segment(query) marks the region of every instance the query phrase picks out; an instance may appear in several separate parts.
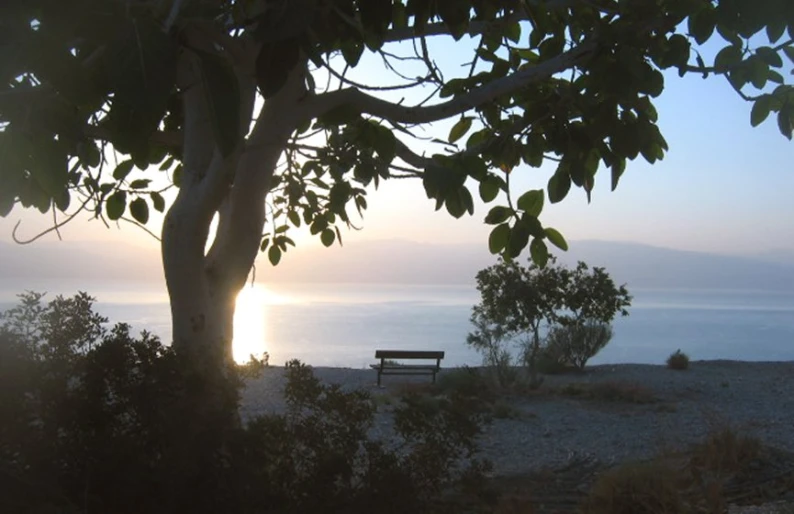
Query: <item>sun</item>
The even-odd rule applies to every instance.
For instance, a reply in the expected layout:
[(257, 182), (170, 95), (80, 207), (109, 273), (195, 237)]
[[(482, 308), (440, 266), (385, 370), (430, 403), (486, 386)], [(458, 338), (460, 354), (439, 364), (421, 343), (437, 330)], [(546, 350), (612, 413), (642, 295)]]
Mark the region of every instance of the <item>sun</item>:
[(266, 312), (268, 301), (268, 292), (259, 285), (244, 287), (238, 295), (236, 301), (236, 306), (233, 324), (234, 331), (233, 348), (233, 356), (236, 362), (241, 363), (247, 362), (251, 356), (260, 357), (266, 352)]

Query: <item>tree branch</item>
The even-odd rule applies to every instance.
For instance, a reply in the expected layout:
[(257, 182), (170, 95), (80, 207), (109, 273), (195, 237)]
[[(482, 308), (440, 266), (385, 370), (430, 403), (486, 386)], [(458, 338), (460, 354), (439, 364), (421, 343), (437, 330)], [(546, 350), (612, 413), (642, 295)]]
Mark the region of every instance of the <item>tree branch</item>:
[(269, 190), (276, 167), (292, 133), (301, 121), (296, 113), (307, 94), (305, 79), (307, 70), (305, 60), (291, 72), (287, 82), (274, 97), (266, 101), (238, 163), (232, 186), (228, 193), (228, 205), (224, 205), (221, 212), (222, 218), (216, 237), (208, 254), (206, 267), (211, 273), (220, 276), (233, 287), (243, 286), (258, 251), (265, 220), (265, 197)]
[(431, 159), (420, 155), (416, 153), (400, 140), (395, 137), (397, 143), (396, 150), (396, 156), (409, 165), (419, 169), (424, 169), (431, 161)]
[(591, 40), (556, 57), (489, 83), (445, 102), (426, 107), (406, 106), (392, 103), (366, 94), (356, 89), (343, 89), (322, 94), (315, 97), (304, 106), (303, 118), (313, 119), (335, 108), (345, 105), (350, 105), (360, 112), (397, 122), (414, 124), (429, 123), (449, 118), (484, 104), (506, 94), (516, 91), (533, 83), (547, 79), (558, 73), (573, 67), (582, 59), (588, 56), (596, 47), (595, 41)]

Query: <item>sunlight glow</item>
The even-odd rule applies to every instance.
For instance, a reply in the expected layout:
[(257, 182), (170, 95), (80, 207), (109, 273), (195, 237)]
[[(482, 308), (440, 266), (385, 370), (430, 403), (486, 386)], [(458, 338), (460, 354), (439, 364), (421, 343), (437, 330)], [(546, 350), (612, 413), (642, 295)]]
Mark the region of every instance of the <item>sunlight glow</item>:
[(236, 362), (241, 363), (247, 362), (252, 354), (259, 359), (267, 351), (266, 342), (266, 310), (271, 296), (266, 289), (258, 285), (244, 287), (237, 297), (234, 322), (233, 356)]

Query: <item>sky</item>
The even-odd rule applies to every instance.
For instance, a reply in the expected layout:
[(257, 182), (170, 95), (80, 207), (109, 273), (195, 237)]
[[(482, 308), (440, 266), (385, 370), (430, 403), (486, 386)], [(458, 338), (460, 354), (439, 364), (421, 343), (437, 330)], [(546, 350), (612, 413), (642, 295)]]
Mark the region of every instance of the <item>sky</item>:
[[(693, 75), (682, 78), (667, 72), (665, 92), (655, 101), (660, 117), (659, 124), (671, 148), (665, 159), (652, 167), (641, 158), (630, 163), (615, 193), (609, 190), (609, 170), (600, 170), (592, 200), (588, 206), (584, 192), (575, 188), (561, 204), (547, 205), (541, 218), (544, 224), (559, 229), (569, 240), (590, 239), (644, 243), (669, 248), (729, 254), (753, 254), (779, 251), (794, 252), (794, 145), (780, 134), (773, 117), (755, 129), (749, 123), (750, 105), (739, 98), (726, 81), (715, 77), (705, 80)], [(393, 180), (370, 192), (364, 219), (357, 223), (364, 230), (343, 232), (344, 241), (403, 239), (425, 243), (486, 243), (490, 228), (482, 222), (489, 208), (477, 202), (475, 214), (455, 221), (443, 210), (434, 212), (434, 201), (427, 200), (420, 181)], [(66, 244), (92, 242), (99, 245), (130, 244), (150, 254), (157, 251), (158, 242), (132, 224), (109, 228), (86, 215), (60, 230)], [(41, 216), (37, 211), (17, 208), (5, 219), (0, 219), (0, 241), (10, 242), (13, 226), (22, 219), (18, 236), (28, 238), (51, 225), (52, 215)], [(446, 68), (457, 74), (455, 66), (470, 59), (471, 45), (438, 38), (430, 48)], [(512, 172), (513, 195), (529, 188), (543, 188), (554, 169), (550, 166), (535, 169), (522, 166)], [(377, 82), (385, 75), (376, 59), (366, 58), (354, 77)], [(294, 236), (300, 246), (315, 247), (320, 243), (306, 232)], [(427, 134), (446, 139), (451, 122), (432, 127)], [(153, 217), (148, 228), (159, 233), (161, 218)], [(42, 239), (51, 241), (58, 239), (54, 232)]]

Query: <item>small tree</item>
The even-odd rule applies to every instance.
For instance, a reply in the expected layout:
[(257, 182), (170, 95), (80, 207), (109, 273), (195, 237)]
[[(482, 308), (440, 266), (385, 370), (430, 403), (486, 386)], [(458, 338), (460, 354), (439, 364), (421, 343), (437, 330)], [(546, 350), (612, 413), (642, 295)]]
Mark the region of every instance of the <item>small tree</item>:
[(610, 324), (617, 314), (628, 315), (631, 298), (625, 286), (617, 286), (603, 268), (590, 268), (581, 261), (574, 270), (556, 264), (552, 258), (550, 266), (540, 267), (533, 263), (528, 267), (505, 261), (480, 271), (476, 278), (481, 301), (473, 310), (471, 320), (477, 329), (467, 338), (467, 343), (483, 353), (487, 363), (505, 362), (502, 352), (506, 351), (502, 340), (523, 339), (523, 360), (529, 369), (531, 384), (537, 387), (537, 360), (541, 350), (541, 330), (548, 326), (547, 346), (548, 356), (562, 364), (583, 368), (587, 361), (605, 346), (611, 338), (612, 332)]
[(516, 373), (512, 365), (512, 357), (508, 347), (504, 331), (500, 326), (493, 324), (486, 318), (481, 310), (475, 307), (471, 317), (471, 321), (476, 330), (467, 336), (467, 344), (478, 351), (483, 355), (483, 361), (484, 365), (492, 367), (500, 386), (507, 386), (515, 381)]
[[(565, 277), (564, 268), (552, 264), (541, 268), (532, 262), (529, 267), (523, 267), (516, 263), (502, 260), (497, 264), (482, 270), (476, 276), (477, 288), (481, 295), (481, 302), (473, 308), (471, 320), (477, 329), (468, 338), (468, 344), (484, 353), (487, 361), (489, 357), (499, 353), (499, 349), (494, 346), (504, 338), (512, 339), (523, 337), (526, 342), (525, 360), (529, 367), (532, 386), (538, 384), (536, 369), (536, 358), (540, 350), (541, 340), (541, 330), (545, 324), (553, 323), (559, 310), (564, 306), (563, 288)], [(499, 334), (500, 338), (494, 339), (492, 334)]]

